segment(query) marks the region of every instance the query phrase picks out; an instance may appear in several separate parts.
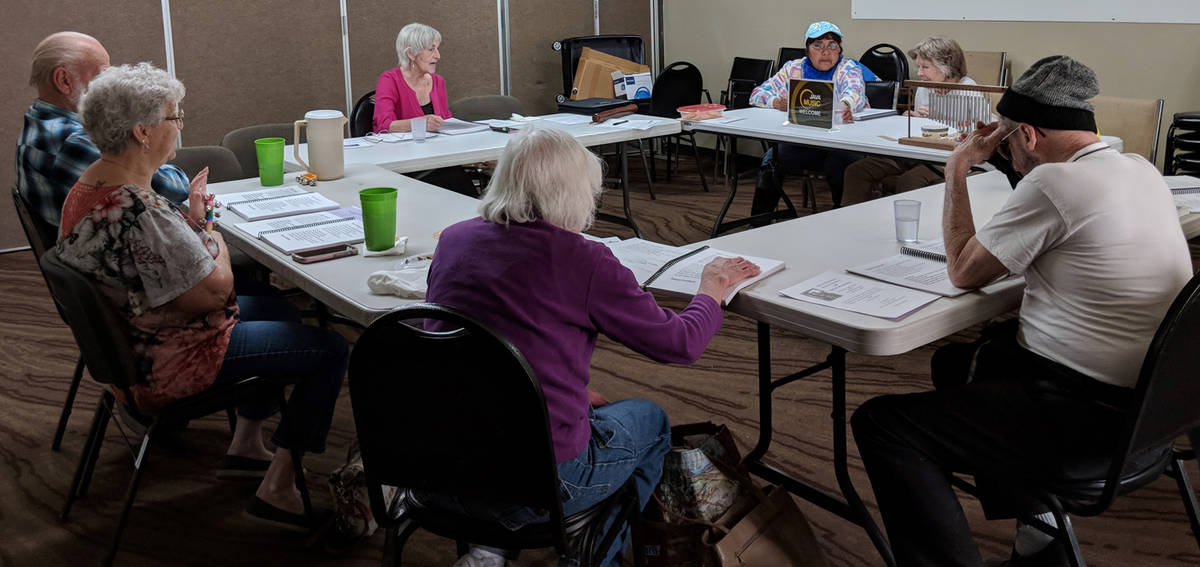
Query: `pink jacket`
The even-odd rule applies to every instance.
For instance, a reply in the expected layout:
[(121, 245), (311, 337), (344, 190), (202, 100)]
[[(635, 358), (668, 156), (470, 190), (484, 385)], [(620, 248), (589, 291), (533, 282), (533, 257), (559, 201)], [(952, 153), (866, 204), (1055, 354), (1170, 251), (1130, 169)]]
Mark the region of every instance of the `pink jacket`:
[[(401, 68), (397, 67), (381, 74), (378, 81), (375, 95), (374, 124), (375, 131), (386, 131), (392, 121), (416, 118), (424, 115), (418, 102), (416, 94), (405, 81)], [(444, 79), (436, 74), (432, 74), (432, 89), (430, 95), (435, 114), (445, 119), (452, 117), (448, 105)]]

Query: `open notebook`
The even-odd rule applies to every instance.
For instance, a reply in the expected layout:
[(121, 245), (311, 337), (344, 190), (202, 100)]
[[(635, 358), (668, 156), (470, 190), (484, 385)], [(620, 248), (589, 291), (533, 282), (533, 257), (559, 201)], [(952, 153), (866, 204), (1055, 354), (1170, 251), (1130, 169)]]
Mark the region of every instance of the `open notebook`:
[(289, 254), (343, 244), (355, 244), (364, 240), (361, 210), (356, 207), (347, 207), (339, 209), (236, 224), (237, 228), (250, 235), (259, 238), (282, 252)]
[(607, 244), (616, 258), (633, 272), (639, 284), (645, 289), (683, 296), (693, 296), (698, 292), (701, 273), (705, 265), (714, 259), (742, 257), (758, 265), (761, 271), (758, 276), (744, 280), (730, 289), (722, 301), (727, 305), (739, 291), (782, 269), (785, 265), (782, 261), (733, 253), (703, 246), (698, 248), (680, 248), (635, 238)]
[(293, 184), (280, 187), (246, 192), (225, 194), (218, 196), (218, 200), (230, 210), (248, 221), (254, 221), (334, 209), (340, 207), (337, 203), (318, 193), (310, 192), (298, 185)]
[(946, 263), (945, 245), (941, 238), (918, 246), (903, 246), (897, 255), (849, 268), (846, 271), (891, 283), (954, 298), (970, 291), (955, 287), (950, 283)]

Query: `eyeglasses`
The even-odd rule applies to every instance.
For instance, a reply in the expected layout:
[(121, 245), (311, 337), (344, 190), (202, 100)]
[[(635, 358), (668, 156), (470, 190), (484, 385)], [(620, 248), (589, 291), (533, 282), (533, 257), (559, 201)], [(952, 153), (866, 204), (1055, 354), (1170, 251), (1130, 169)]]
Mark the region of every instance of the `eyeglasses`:
[(184, 111), (180, 107), (177, 111), (176, 115), (170, 116), (165, 116), (162, 120), (173, 121), (179, 121), (181, 124), (185, 115)]
[(833, 51), (837, 50), (841, 46), (836, 42), (827, 42), (829, 43), (820, 44), (814, 43), (809, 45), (810, 48), (814, 50), (827, 51)]
[[(1012, 160), (1011, 151), (1007, 139), (1020, 129), (1019, 125), (1014, 128), (999, 141), (996, 151), (1002, 157), (1007, 160)], [(1035, 131), (1035, 132), (1045, 138), (1046, 134), (1039, 128), (1035, 126), (1031, 126)]]

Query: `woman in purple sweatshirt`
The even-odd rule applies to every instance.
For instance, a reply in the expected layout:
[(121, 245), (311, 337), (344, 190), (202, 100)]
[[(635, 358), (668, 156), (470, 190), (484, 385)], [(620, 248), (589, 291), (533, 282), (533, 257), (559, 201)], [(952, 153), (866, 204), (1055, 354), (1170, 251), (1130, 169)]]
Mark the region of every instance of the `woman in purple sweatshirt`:
[[(608, 403), (588, 390), (590, 362), (599, 333), (659, 362), (690, 363), (698, 359), (722, 323), (720, 300), (731, 285), (758, 274), (760, 268), (742, 258), (714, 260), (704, 268), (698, 293), (680, 314), (658, 306), (653, 296), (640, 288), (632, 272), (621, 264), (605, 246), (580, 235), (594, 220), (595, 202), (601, 191), (602, 162), (568, 134), (556, 129), (535, 127), (519, 131), (507, 145), (480, 205), (480, 217), (449, 226), (441, 235), (429, 274), (427, 300), (463, 310), (499, 331), (515, 345), (529, 362), (544, 391), (561, 482), (564, 489), (563, 512), (567, 516), (598, 504), (633, 475), (643, 507), (661, 477), (663, 458), (670, 446), (670, 429), (665, 411), (649, 400), (634, 399)], [(533, 519), (504, 518), (513, 530)], [(624, 546), (623, 536), (608, 553), (609, 562)]]

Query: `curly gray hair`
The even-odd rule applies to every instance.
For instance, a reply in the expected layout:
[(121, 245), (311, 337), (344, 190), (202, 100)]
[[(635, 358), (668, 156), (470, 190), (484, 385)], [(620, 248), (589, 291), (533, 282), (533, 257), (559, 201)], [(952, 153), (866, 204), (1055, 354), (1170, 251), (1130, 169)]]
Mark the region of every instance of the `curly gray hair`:
[(129, 145), (134, 144), (133, 129), (139, 125), (156, 125), (164, 121), (166, 104), (173, 103), (177, 106), (185, 94), (185, 88), (181, 82), (146, 61), (135, 65), (121, 65), (108, 68), (93, 79), (80, 102), (79, 112), (85, 130), (102, 153), (114, 155), (124, 152)]
[(408, 69), (409, 57), (415, 57), (418, 52), (432, 48), (435, 43), (441, 43), (442, 35), (433, 27), (420, 23), (413, 22), (403, 27), (398, 34), (395, 45), (400, 68)]
[(589, 227), (594, 220), (596, 201), (601, 192), (603, 171), (601, 159), (586, 149), (571, 134), (549, 127), (530, 126), (522, 129), (508, 142), (497, 164), (490, 182), (481, 200), (479, 209), (482, 219), (499, 224), (524, 223), (540, 219), (567, 230), (579, 233)]
[(956, 82), (965, 76), (967, 72), (966, 68), (965, 55), (959, 44), (955, 40), (948, 38), (935, 36), (925, 39), (908, 52), (908, 56), (913, 59), (921, 58), (929, 61), (944, 75), (948, 81)]

